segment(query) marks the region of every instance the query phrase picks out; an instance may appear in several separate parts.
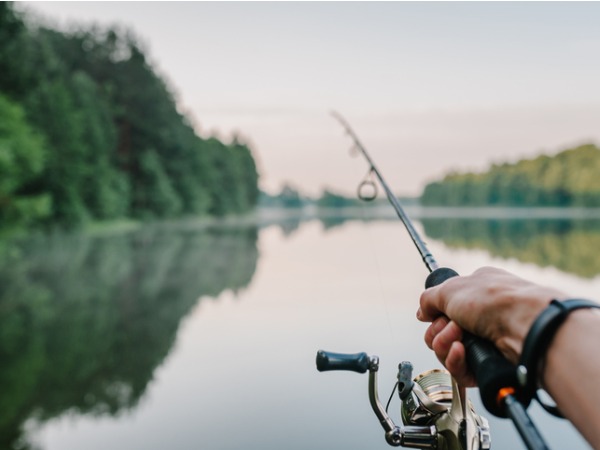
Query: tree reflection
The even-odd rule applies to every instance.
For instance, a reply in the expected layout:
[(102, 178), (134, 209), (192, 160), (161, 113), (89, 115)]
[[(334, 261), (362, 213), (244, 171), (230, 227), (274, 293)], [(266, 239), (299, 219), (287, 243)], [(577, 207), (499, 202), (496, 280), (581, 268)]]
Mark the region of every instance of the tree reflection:
[(421, 219), (426, 235), (432, 238), (441, 240), (450, 247), (459, 248), (475, 248), (487, 250), (493, 255), (505, 258), (515, 258), (523, 262), (533, 263), (542, 267), (553, 266), (563, 271), (587, 278), (592, 278), (600, 273), (600, 220), (572, 220), (568, 219), (524, 220), (494, 220), (455, 218), (446, 218), (442, 219)]
[(248, 285), (254, 273), (258, 256), (256, 228), (193, 231), (156, 228), (131, 233), (106, 236), (67, 235), (39, 236), (0, 244), (0, 386), (0, 448), (28, 448), (23, 431), (23, 423), (30, 418), (46, 420), (68, 411), (89, 414), (115, 414), (121, 410), (134, 407), (142, 396), (154, 372), (170, 351), (181, 321), (202, 296), (214, 297), (226, 289), (238, 290)]
[[(462, 248), (483, 249), (489, 251), (492, 255), (504, 258), (513, 258), (543, 267), (551, 266), (585, 278), (591, 278), (600, 274), (600, 219), (578, 218), (549, 218), (543, 219), (521, 218), (500, 218), (494, 219), (471, 217), (444, 217), (420, 218), (426, 236), (442, 241), (451, 248)], [(348, 222), (360, 221), (366, 223), (372, 222), (393, 221), (401, 225), (396, 216), (389, 214), (371, 215), (354, 213), (356, 214), (332, 214), (309, 216), (293, 225), (300, 227), (309, 222), (316, 220), (320, 222), (324, 232), (339, 228)], [(290, 237), (291, 233), (288, 228), (286, 236)]]

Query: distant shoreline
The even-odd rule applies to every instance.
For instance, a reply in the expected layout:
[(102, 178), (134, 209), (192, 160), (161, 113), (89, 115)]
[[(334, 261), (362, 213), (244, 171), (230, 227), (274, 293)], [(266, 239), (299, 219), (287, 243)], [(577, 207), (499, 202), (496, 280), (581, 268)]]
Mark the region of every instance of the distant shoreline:
[[(338, 219), (356, 221), (398, 220), (394, 209), (389, 205), (362, 206), (331, 208), (319, 208), (312, 206), (302, 208), (258, 207), (252, 212), (240, 215), (232, 214), (221, 217), (209, 216), (190, 216), (174, 219), (145, 221), (133, 220), (98, 221), (90, 223), (74, 232), (79, 233), (97, 235), (117, 234), (132, 232), (146, 227), (188, 229), (213, 228), (264, 227), (277, 224), (304, 222), (319, 220), (334, 220)], [(540, 207), (536, 208), (498, 207), (427, 207), (415, 205), (410, 205), (403, 208), (409, 216), (413, 220), (432, 219), (501, 220), (600, 220), (600, 208), (558, 208)], [(0, 241), (7, 239), (27, 236), (31, 233), (38, 234), (46, 234), (43, 230), (30, 231), (22, 229), (0, 235)], [(59, 228), (54, 228), (47, 233), (73, 232)]]
[[(600, 208), (564, 207), (438, 207), (410, 205), (403, 208), (412, 219), (444, 218), (489, 219), (505, 220), (520, 219), (600, 219)], [(343, 217), (359, 219), (390, 219), (398, 217), (392, 206), (378, 206), (327, 208), (316, 208), (312, 207), (298, 208), (286, 208), (258, 207), (254, 215), (261, 219), (273, 220), (279, 218), (283, 220), (294, 218), (305, 220), (323, 217)]]

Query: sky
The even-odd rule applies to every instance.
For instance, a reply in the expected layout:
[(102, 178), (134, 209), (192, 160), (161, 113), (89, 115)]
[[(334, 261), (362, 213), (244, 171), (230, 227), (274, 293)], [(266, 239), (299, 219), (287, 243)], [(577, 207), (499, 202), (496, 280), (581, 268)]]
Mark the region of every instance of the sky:
[(250, 144), (258, 163), (262, 188), (274, 193), (286, 182), (310, 195), (317, 195), (324, 187), (351, 195), (367, 172), (366, 162), (349, 158), (350, 140), (329, 113), (336, 109), (349, 121), (394, 191), (403, 195), (419, 195), (426, 183), (454, 170), (483, 170), (491, 164), (552, 153), (583, 143), (600, 143), (600, 2), (482, 2), (299, 2), (21, 2), (17, 7), (39, 16), (54, 27), (67, 28), (77, 24), (124, 25), (134, 30), (154, 65), (176, 95), (180, 110), (190, 116), (200, 136), (218, 135), (226, 141), (239, 132)]

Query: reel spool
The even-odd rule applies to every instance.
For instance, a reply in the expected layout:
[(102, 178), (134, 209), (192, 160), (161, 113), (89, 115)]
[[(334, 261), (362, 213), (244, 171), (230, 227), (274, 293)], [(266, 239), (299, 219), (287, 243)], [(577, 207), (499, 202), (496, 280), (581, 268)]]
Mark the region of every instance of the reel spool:
[(446, 411), (451, 407), (453, 395), (451, 377), (447, 371), (438, 369), (433, 369), (423, 373), (416, 377), (413, 381), (421, 388), (423, 395), (418, 396), (414, 387), (410, 394), (402, 402), (401, 411), (402, 419), (405, 424), (424, 425), (430, 424), (435, 418), (435, 416)]

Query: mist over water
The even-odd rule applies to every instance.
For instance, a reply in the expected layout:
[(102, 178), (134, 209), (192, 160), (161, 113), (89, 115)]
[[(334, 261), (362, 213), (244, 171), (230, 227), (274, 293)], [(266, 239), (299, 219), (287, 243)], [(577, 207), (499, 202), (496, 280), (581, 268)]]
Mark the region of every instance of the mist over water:
[[(322, 220), (288, 220), (269, 224), (220, 227), (150, 226), (134, 232), (95, 235), (53, 235), (0, 243), (0, 380), (4, 389), (0, 399), (0, 447), (10, 449), (104, 449), (108, 448), (181, 449), (378, 449), (389, 448), (367, 400), (367, 376), (353, 373), (317, 373), (313, 359), (318, 349), (376, 354), (381, 358), (380, 396), (388, 397), (399, 361), (411, 360), (417, 373), (440, 366), (421, 338), (426, 327), (415, 319), (418, 298), (427, 272), (398, 220), (350, 220), (332, 216)], [(600, 267), (596, 256), (600, 248), (600, 223), (596, 220), (423, 219), (416, 226), (426, 234), (430, 249), (441, 264), (452, 266), (460, 273), (469, 273), (482, 265), (496, 265), (541, 283), (551, 284), (577, 296), (595, 298), (600, 290)], [(552, 448), (588, 448), (570, 425), (533, 408), (533, 417)], [(494, 449), (524, 448), (510, 423), (491, 417), (480, 405), (476, 389), (470, 393), (479, 413), (489, 418)], [(398, 401), (391, 405), (392, 416), (399, 423)]]

